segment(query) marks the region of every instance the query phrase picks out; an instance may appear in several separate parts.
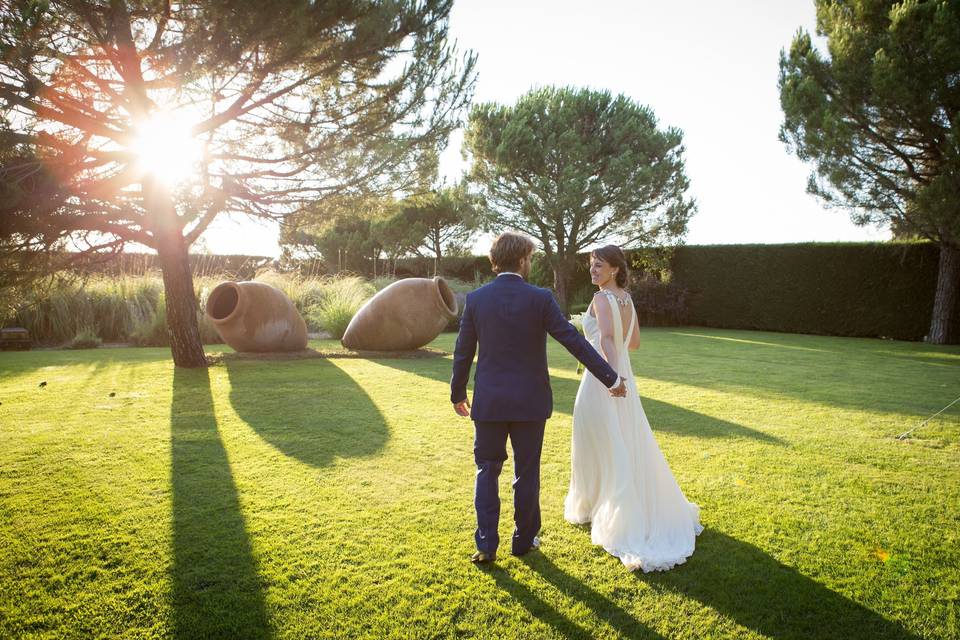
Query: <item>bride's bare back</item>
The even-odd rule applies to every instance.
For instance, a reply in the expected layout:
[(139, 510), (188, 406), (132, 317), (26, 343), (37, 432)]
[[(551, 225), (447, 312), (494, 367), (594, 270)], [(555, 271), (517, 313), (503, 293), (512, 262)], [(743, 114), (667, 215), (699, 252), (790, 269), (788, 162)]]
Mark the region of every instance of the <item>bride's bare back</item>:
[[(629, 293), (625, 289), (615, 288), (601, 290), (596, 293), (588, 309), (588, 313), (597, 319), (602, 337), (614, 338), (614, 327), (611, 309), (616, 309), (620, 317), (619, 327), (623, 327), (623, 336), (630, 335), (630, 341), (627, 347), (632, 350), (639, 348), (640, 340), (638, 322)], [(609, 304), (602, 298), (606, 292), (612, 293), (619, 301), (625, 301), (625, 303)], [(629, 330), (632, 322), (633, 330)]]

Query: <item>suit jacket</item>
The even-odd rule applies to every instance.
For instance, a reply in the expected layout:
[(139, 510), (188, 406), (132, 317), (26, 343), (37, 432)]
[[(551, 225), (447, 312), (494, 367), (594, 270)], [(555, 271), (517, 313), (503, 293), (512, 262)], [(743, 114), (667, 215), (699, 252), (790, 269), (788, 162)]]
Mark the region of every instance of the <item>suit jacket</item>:
[(613, 387), (620, 377), (595, 349), (563, 315), (551, 291), (528, 284), (520, 275), (505, 274), (467, 295), (455, 349), (451, 385), (451, 402), (457, 403), (467, 399), (466, 389), (470, 370), (479, 342), (479, 354), (476, 371), (471, 416), (474, 421), (542, 421), (552, 416), (553, 401), (547, 366), (546, 337), (548, 333), (559, 342), (606, 386)]

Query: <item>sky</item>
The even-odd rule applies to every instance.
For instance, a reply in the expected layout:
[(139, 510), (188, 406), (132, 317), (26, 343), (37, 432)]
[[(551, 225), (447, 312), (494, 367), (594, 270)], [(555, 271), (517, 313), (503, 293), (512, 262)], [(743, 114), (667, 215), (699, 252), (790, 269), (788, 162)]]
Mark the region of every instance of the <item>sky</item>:
[[(478, 56), (478, 77), (474, 101), (511, 104), (534, 86), (563, 85), (609, 90), (652, 108), (662, 127), (675, 126), (683, 131), (687, 175), (698, 210), (689, 223), (686, 244), (776, 243), (780, 242), (886, 240), (891, 236), (887, 229), (855, 226), (843, 210), (827, 210), (805, 190), (810, 168), (788, 152), (777, 136), (782, 119), (777, 82), (779, 53), (801, 27), (814, 32), (815, 18), (813, 0), (631, 0), (595, 0), (589, 3), (560, 0), (456, 0), (450, 18), (450, 35), (460, 50), (472, 49)], [(275, 226), (222, 216), (204, 235), (202, 247), (214, 253), (280, 254)], [(457, 179), (466, 167), (461, 155), (462, 131), (457, 131), (441, 159), (441, 172), (448, 181)], [(474, 250), (484, 253), (490, 240), (481, 237)]]

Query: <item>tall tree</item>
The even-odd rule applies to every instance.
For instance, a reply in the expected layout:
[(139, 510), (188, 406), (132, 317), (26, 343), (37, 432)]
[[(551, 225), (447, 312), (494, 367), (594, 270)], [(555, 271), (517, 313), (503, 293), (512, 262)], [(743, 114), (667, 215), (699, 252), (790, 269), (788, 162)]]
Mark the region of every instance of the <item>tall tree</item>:
[(221, 0), (174, 2), (155, 0), (0, 0), (0, 147), (9, 149), (0, 168), (0, 184), (4, 194), (0, 239), (24, 251), (48, 250), (76, 241), (91, 253), (135, 243), (156, 249), (162, 267), (173, 358), (178, 367), (205, 365), (196, 318), (196, 304), (187, 250), (219, 214), (230, 211), (277, 219), (318, 201), (387, 193), (416, 181), (424, 158), (441, 149), (472, 93), (475, 59), (470, 53), (461, 60), (446, 39), (451, 0), (346, 0), (339, 2), (284, 0), (256, 3)]
[(384, 249), (373, 234), (374, 224), (379, 220), (392, 214), (397, 202), (391, 194), (379, 197), (356, 198), (352, 197), (337, 198), (331, 197), (303, 208), (296, 214), (285, 217), (280, 227), (279, 243), (283, 254), (291, 259), (313, 258), (320, 257), (328, 270), (349, 271), (364, 274), (375, 274), (377, 261)]
[(319, 253), (328, 271), (348, 271), (361, 274), (370, 273), (372, 269), (372, 261), (379, 255), (380, 247), (371, 238), (371, 219), (359, 216), (342, 216), (326, 224), (322, 229), (315, 231), (298, 230), (292, 233), (281, 232), (281, 241), (285, 248), (296, 247), (300, 255), (313, 256)]
[(682, 134), (677, 128), (658, 129), (654, 112), (622, 95), (614, 97), (607, 92), (570, 88), (541, 88), (525, 94), (513, 107), (490, 103), (473, 106), (463, 144), (473, 158), (469, 179), (479, 185), (487, 206), (486, 221), (493, 230), (512, 228), (528, 233), (539, 241), (554, 274), (554, 286), (561, 308), (569, 309), (569, 284), (577, 254), (600, 241), (616, 242), (625, 247), (675, 242), (682, 237), (696, 205), (684, 195), (689, 183), (684, 173)]
[(373, 221), (370, 227), (371, 240), (378, 248), (384, 252), (388, 261), (388, 273), (395, 275), (398, 258), (413, 253), (422, 242), (423, 230), (409, 223), (405, 216), (399, 214), (395, 206), (392, 212)]
[(414, 196), (399, 202), (397, 215), (410, 227), (410, 235), (420, 238), (413, 250), (418, 253), (428, 252), (434, 258), (434, 275), (441, 275), (443, 258), (446, 248), (462, 248), (469, 244), (478, 232), (477, 220), (478, 208), (477, 198), (469, 193), (465, 183), (452, 186), (441, 187), (424, 194)]
[(955, 323), (960, 285), (960, 136), (960, 2), (953, 0), (891, 2), (876, 0), (816, 0), (816, 34), (826, 38), (826, 51), (818, 50), (808, 32), (800, 29), (788, 51), (781, 51), (779, 85), (784, 118), (779, 137), (800, 159), (814, 163), (807, 190), (829, 204), (847, 210), (856, 224), (889, 224), (898, 237), (924, 237), (940, 244), (939, 274), (928, 340), (935, 343), (955, 343), (960, 335)]

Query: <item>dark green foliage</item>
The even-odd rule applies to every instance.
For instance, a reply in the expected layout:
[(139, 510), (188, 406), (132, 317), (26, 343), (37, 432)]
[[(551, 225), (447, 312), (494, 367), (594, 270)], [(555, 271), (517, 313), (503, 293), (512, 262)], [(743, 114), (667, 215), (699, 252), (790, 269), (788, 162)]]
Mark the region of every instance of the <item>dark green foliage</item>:
[(726, 245), (679, 247), (673, 258), (673, 281), (689, 290), (687, 320), (690, 324), (734, 328), (752, 328), (790, 332), (834, 335), (886, 337), (907, 340), (921, 340), (927, 331), (937, 275), (938, 248), (933, 243), (854, 243), (812, 244), (780, 245)]
[(487, 203), (486, 225), (493, 230), (514, 229), (530, 234), (539, 244), (553, 273), (553, 286), (562, 307), (566, 308), (577, 292), (569, 288), (578, 254), (606, 238), (616, 238), (623, 247), (672, 244), (682, 237), (696, 205), (685, 194), (689, 184), (684, 171), (682, 131), (672, 127), (660, 129), (652, 110), (624, 96), (586, 89), (548, 87), (530, 91), (511, 106), (488, 103), (473, 106), (463, 144), (473, 158), (469, 179), (480, 187)]
[(956, 0), (896, 2), (889, 0), (816, 0), (817, 35), (827, 38), (826, 52), (818, 48), (808, 32), (800, 29), (788, 51), (781, 52), (779, 84), (784, 120), (779, 136), (798, 157), (815, 165), (807, 189), (828, 204), (847, 210), (857, 224), (877, 223), (890, 226), (899, 238), (924, 238), (942, 244), (938, 289), (928, 319), (930, 339), (940, 344), (960, 340), (960, 328), (952, 324), (960, 298), (960, 47), (960, 3)]
[(418, 196), (411, 197), (399, 203), (395, 219), (406, 228), (408, 241), (416, 239), (411, 250), (419, 255), (423, 253), (434, 258), (434, 275), (443, 274), (443, 257), (446, 252), (463, 252), (471, 243), (478, 230), (478, 205), (476, 197), (468, 193), (465, 183), (449, 187), (443, 187)]
[(888, 0), (816, 0), (818, 35), (827, 37), (827, 52), (817, 49), (809, 33), (801, 29), (788, 50), (781, 53), (779, 82), (784, 118), (780, 137), (800, 158), (816, 164), (810, 179), (810, 191), (829, 202), (849, 209), (857, 223), (891, 223), (932, 240), (960, 243), (960, 153), (956, 120), (960, 111), (960, 3), (955, 1), (895, 2)]
[(282, 232), (286, 246), (296, 246), (303, 249), (310, 248), (309, 255), (316, 251), (322, 259), (329, 274), (344, 271), (364, 274), (372, 273), (372, 264), (374, 257), (380, 253), (379, 245), (371, 238), (371, 222), (368, 218), (359, 216), (343, 216), (337, 218), (316, 232), (300, 229)]
[[(451, 278), (471, 282), (486, 282), (494, 277), (488, 257), (484, 256), (448, 256), (443, 258), (442, 271), (445, 278)], [(433, 272), (433, 259), (424, 257), (419, 258), (402, 258), (396, 261), (395, 276), (400, 277), (430, 277)]]
[(353, 210), (337, 202), (332, 206), (316, 205), (289, 219), (282, 228), (280, 243), (286, 256), (303, 255), (307, 256), (320, 255), (330, 271), (349, 271), (369, 276), (396, 274), (403, 256), (431, 257), (433, 261), (432, 275), (442, 274), (445, 255), (469, 256), (468, 249), (477, 231), (477, 198), (467, 192), (464, 184), (439, 188), (396, 200), (392, 198), (369, 199)]
[(689, 292), (685, 287), (673, 282), (662, 282), (653, 277), (640, 280), (631, 284), (630, 290), (635, 306), (640, 326), (674, 326), (686, 324), (687, 309)]

